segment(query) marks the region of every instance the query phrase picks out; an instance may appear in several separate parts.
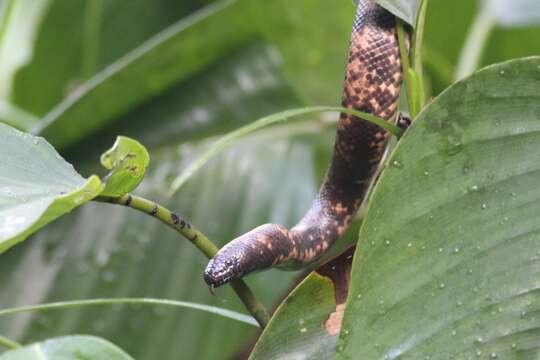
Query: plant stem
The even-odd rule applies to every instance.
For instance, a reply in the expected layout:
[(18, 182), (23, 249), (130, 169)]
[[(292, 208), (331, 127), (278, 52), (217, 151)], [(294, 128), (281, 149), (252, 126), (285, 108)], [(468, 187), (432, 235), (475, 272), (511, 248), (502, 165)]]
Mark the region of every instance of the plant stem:
[[(130, 194), (126, 194), (120, 197), (112, 197), (100, 196), (94, 199), (96, 201), (115, 204), (129, 207), (150, 215), (156, 218), (178, 232), (192, 243), (209, 259), (213, 258), (218, 251), (218, 247), (213, 243), (200, 231), (168, 209), (152, 201)], [(231, 283), (231, 286), (244, 304), (246, 308), (258, 322), (263, 329), (268, 322), (269, 318), (268, 313), (264, 307), (257, 299), (249, 287), (241, 280), (238, 280)]]
[(412, 52), (412, 67), (414, 68), (416, 75), (418, 79), (418, 95), (420, 103), (420, 108), (419, 110), (423, 109), (425, 101), (424, 81), (423, 74), (423, 58), (422, 54), (424, 34), (425, 22), (428, 4), (428, 0), (421, 0), (419, 11), (417, 18), (413, 41)]
[(161, 305), (179, 307), (183, 307), (200, 310), (230, 318), (252, 325), (257, 326), (257, 324), (253, 318), (249, 316), (229, 310), (195, 303), (164, 299), (144, 298), (100, 298), (96, 299), (90, 299), (71, 301), (54, 302), (27, 306), (9, 308), (0, 310), (0, 317), (24, 312), (35, 311), (45, 311), (50, 310), (76, 308), (89, 306), (112, 305), (125, 305), (129, 304), (140, 305)]
[(478, 66), (490, 35), (495, 25), (495, 18), (487, 2), (477, 13), (460, 54), (454, 77), (454, 80), (460, 80), (470, 75), (476, 70)]
[(228, 146), (238, 139), (268, 126), (274, 125), (288, 120), (296, 116), (320, 112), (332, 112), (345, 113), (353, 115), (360, 119), (360, 121), (367, 121), (380, 127), (398, 138), (403, 134), (403, 130), (387, 121), (374, 115), (349, 108), (330, 106), (316, 106), (314, 107), (307, 107), (287, 110), (267, 116), (259, 119), (225, 135), (215, 143), (197, 159), (193, 162), (172, 182), (170, 196), (175, 193), (199, 170), (214, 156)]
[(2, 45), (4, 38), (5, 34), (7, 31), (8, 25), (10, 18), (13, 13), (14, 6), (16, 1), (14, 0), (7, 0), (0, 6), (0, 11), (1, 9), (3, 13), (4, 14), (0, 15), (0, 46)]
[(20, 347), (21, 347), (21, 345), (13, 340), (10, 339), (4, 336), (0, 335), (0, 345), (5, 347), (9, 349), (16, 349)]
[(409, 111), (412, 119), (414, 119), (418, 112), (415, 99), (416, 95), (415, 89), (413, 81), (411, 74), (411, 69), (409, 55), (406, 44), (406, 34), (403, 21), (397, 18), (397, 26), (398, 40), (399, 44), (402, 67), (403, 76), (406, 88)]

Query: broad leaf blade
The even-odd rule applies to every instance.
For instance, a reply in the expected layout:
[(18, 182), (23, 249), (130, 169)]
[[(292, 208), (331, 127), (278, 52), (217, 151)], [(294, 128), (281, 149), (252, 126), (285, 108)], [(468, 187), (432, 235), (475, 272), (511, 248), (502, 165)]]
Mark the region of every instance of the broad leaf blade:
[(72, 166), (63, 160), (49, 143), (41, 138), (32, 136), (21, 132), (4, 124), (0, 124), (0, 141), (3, 147), (0, 156), (0, 253), (22, 240), (51, 221), (90, 200), (102, 191), (101, 181), (97, 177), (93, 176), (86, 180), (75, 171)]
[[(11, 94), (10, 100), (18, 106), (39, 116), (43, 116), (90, 77), (118, 59), (163, 29), (189, 14), (202, 5), (200, 0), (175, 1), (171, 0), (159, 0), (159, 2), (139, 0), (131, 1), (127, 7), (122, 0), (95, 1), (77, 0), (68, 1), (58, 0), (46, 0), (36, 3), (31, 0), (9, 0), (21, 8), (18, 15), (8, 24), (6, 41), (11, 44), (11, 48), (1, 48), (0, 53), (1, 70), (10, 70), (5, 75), (13, 74), (13, 82), (2, 82), (0, 88), (5, 86)], [(13, 58), (24, 57), (16, 68), (4, 67), (1, 57)], [(38, 17), (35, 12), (44, 7), (43, 15)]]
[[(106, 68), (88, 81), (45, 116), (42, 123), (34, 130), (58, 147), (68, 145), (95, 131), (109, 121), (114, 121), (117, 117), (145, 100), (162, 92), (178, 81), (184, 80), (194, 73), (215, 62), (235, 47), (246, 41), (251, 32), (246, 27), (243, 17), (237, 15), (243, 8), (238, 0), (223, 0), (204, 9), (180, 21), (146, 42)], [(186, 52), (186, 44), (191, 46)], [(201, 37), (206, 40), (200, 42)]]
[(311, 359), (327, 359), (333, 357), (341, 326), (350, 277), (351, 264), (354, 247), (349, 249), (318, 268), (302, 281), (287, 297), (276, 310), (271, 320), (261, 335), (249, 359)]
[(329, 334), (327, 330), (321, 325), (336, 308), (334, 288), (331, 280), (318, 274), (313, 273), (302, 282), (286, 299), (278, 308), (259, 340), (249, 359), (279, 359), (283, 358), (306, 359), (321, 359), (328, 358), (333, 354), (336, 341), (336, 337)]
[(144, 177), (149, 163), (149, 154), (145, 147), (136, 140), (122, 136), (118, 136), (112, 148), (101, 155), (101, 164), (112, 172), (107, 177), (105, 183), (105, 187), (101, 194), (107, 196), (121, 196), (135, 189), (140, 183)]
[(44, 341), (6, 352), (0, 355), (0, 360), (64, 360), (81, 359), (104, 360), (132, 360), (133, 358), (115, 345), (98, 337), (77, 335), (78, 336), (67, 336)]
[(354, 261), (352, 281), (339, 346), (339, 358), (438, 359), (490, 356), (494, 358), (536, 358), (540, 344), (540, 329), (537, 315), (540, 308), (540, 296), (537, 290), (540, 282), (540, 188), (540, 58), (536, 57), (492, 66), (451, 87), (426, 109), (398, 145), (373, 194), (370, 210), (360, 233), (359, 251)]
[(420, 4), (420, 0), (377, 0), (377, 2), (395, 15), (411, 25), (415, 27), (418, 10)]

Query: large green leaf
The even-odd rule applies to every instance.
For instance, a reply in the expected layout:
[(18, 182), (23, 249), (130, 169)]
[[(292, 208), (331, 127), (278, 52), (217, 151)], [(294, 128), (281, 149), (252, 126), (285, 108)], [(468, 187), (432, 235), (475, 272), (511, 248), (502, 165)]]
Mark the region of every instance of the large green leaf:
[(271, 320), (261, 335), (250, 357), (251, 360), (260, 359), (327, 359), (333, 356), (340, 329), (348, 287), (349, 276), (354, 249), (351, 248), (327, 263), (319, 267), (298, 285), (281, 304), (276, 310)]
[(17, 70), (28, 62), (32, 58), (34, 41), (39, 29), (39, 25), (50, 4), (50, 0), (41, 1), (37, 3), (31, 0), (4, 0), (0, 5), (0, 98), (8, 99), (12, 94), (14, 78)]
[(538, 318), (540, 303), (538, 288), (540, 273), (538, 250), (540, 246), (540, 146), (540, 58), (536, 57), (489, 67), (446, 91), (426, 109), (398, 145), (373, 194), (370, 210), (360, 233), (359, 250), (354, 260), (352, 280), (338, 350), (341, 358), (436, 359), (485, 357), (498, 358), (537, 358), (540, 344), (540, 328)]
[(335, 347), (336, 337), (329, 334), (322, 324), (336, 308), (333, 283), (327, 278), (314, 272), (296, 288), (276, 310), (275, 314), (259, 340), (250, 357), (252, 359), (280, 359), (284, 358), (303, 359), (322, 359), (331, 357)]
[(101, 192), (103, 186), (99, 178), (93, 176), (88, 179), (82, 178), (72, 167), (61, 158), (51, 145), (41, 138), (32, 136), (21, 132), (4, 124), (0, 124), (0, 139), (3, 148), (0, 154), (0, 253), (17, 243), (23, 240), (38, 229), (75, 208), (90, 200)]
[(79, 336), (69, 336), (51, 339), (6, 352), (0, 355), (0, 360), (72, 360), (76, 359), (109, 360), (132, 360), (132, 357), (116, 346), (105, 340), (91, 336)]
[[(326, 103), (337, 103), (339, 98), (347, 45), (354, 11), (350, 3), (337, 3), (333, 12), (326, 12), (324, 1), (318, 0), (321, 4), (314, 5), (312, 1), (302, 0), (292, 3), (282, 0), (270, 2), (247, 0), (224, 0), (210, 6), (177, 23), (145, 43), (105, 69), (80, 87), (46, 116), (43, 123), (34, 129), (58, 147), (71, 144), (113, 121), (134, 107), (200, 72), (207, 71), (218, 65), (221, 58), (254, 42), (256, 38), (262, 36), (267, 43), (275, 47), (269, 50), (276, 61), (283, 61), (287, 76), (295, 91), (304, 99)], [(244, 91), (250, 91), (251, 81), (240, 73)], [(206, 39), (199, 43), (200, 38)]]
[(83, 85), (46, 115), (42, 122), (35, 131), (48, 139), (56, 146), (60, 147), (70, 144), (102, 126), (105, 122), (113, 120), (141, 102), (164, 91), (177, 82), (184, 79), (215, 62), (243, 42), (252, 32), (246, 24), (244, 17), (239, 14), (244, 8), (238, 0), (223, 0), (215, 5), (211, 5), (173, 25), (106, 68)]
[[(199, 0), (176, 1), (172, 0), (134, 0), (129, 2), (129, 7), (123, 0), (54, 0), (40, 1), (38, 6), (33, 0), (11, 1), (28, 4), (22, 9), (20, 18), (9, 24), (6, 41), (13, 44), (10, 52), (0, 51), (8, 59), (19, 55), (22, 45), (29, 48), (29, 54), (16, 70), (16, 74), (12, 74), (13, 82), (2, 83), (12, 95), (10, 99), (18, 106), (38, 115), (43, 116), (90, 77), (118, 59), (163, 29), (200, 7)], [(20, 38), (22, 28), (34, 28), (35, 35), (23, 43)], [(40, 18), (28, 17), (47, 4), (46, 10)], [(2, 72), (12, 69), (1, 66)]]

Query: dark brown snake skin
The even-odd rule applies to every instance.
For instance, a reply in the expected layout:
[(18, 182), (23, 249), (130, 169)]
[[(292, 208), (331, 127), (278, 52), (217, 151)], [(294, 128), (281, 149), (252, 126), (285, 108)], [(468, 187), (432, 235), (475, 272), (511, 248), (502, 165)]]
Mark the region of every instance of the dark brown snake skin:
[[(262, 225), (235, 239), (221, 249), (209, 263), (204, 274), (205, 281), (213, 288), (255, 271), (277, 266), (300, 267), (315, 261), (344, 233), (360, 205), (386, 148), (388, 133), (373, 124), (342, 113), (338, 125), (332, 160), (321, 188), (311, 207), (299, 223), (290, 230), (276, 224)], [(371, 0), (360, 0), (352, 32), (342, 99), (342, 106), (372, 114), (390, 121), (394, 118), (402, 81), (402, 74), (395, 17)]]

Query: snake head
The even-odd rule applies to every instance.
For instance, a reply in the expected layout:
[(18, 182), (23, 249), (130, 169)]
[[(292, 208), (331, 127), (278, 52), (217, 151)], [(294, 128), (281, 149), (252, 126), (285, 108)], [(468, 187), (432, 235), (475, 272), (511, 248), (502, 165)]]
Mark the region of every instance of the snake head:
[(267, 268), (276, 264), (276, 259), (285, 259), (287, 254), (292, 250), (292, 244), (289, 238), (285, 236), (288, 230), (279, 225), (271, 224), (266, 224), (256, 228), (245, 234), (231, 241), (218, 252), (214, 258), (210, 260), (204, 272), (204, 279), (207, 284), (214, 288), (241, 277), (251, 272)]
[(243, 275), (243, 274), (239, 269), (240, 257), (237, 255), (233, 255), (233, 256), (226, 258), (222, 256), (217, 256), (210, 260), (204, 272), (204, 279), (207, 284), (213, 288), (218, 287)]

